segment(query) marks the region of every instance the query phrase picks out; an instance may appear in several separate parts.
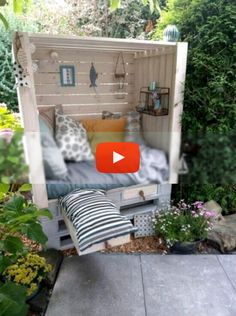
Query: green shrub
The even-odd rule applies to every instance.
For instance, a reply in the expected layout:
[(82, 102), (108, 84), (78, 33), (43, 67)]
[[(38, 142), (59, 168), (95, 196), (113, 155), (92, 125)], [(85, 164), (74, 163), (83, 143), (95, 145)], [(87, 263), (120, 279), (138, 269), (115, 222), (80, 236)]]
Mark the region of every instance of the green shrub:
[[(26, 199), (23, 194), (31, 189), (30, 184), (23, 184), (17, 191), (13, 193), (10, 191), (11, 187), (10, 185), (0, 183), (0, 276), (5, 272), (8, 267), (17, 262), (18, 258), (22, 258), (28, 254), (28, 249), (23, 243), (19, 235), (23, 235), (32, 240), (44, 245), (48, 239), (41, 228), (40, 217), (47, 217), (51, 219), (52, 217), (51, 213), (47, 210), (39, 210), (36, 205)], [(2, 283), (0, 279), (0, 304), (2, 309), (0, 314), (4, 316), (12, 315), (13, 316), (23, 316), (27, 315), (28, 306), (25, 303), (27, 295), (27, 288), (22, 285), (18, 285), (13, 282), (2, 279)]]
[(184, 198), (188, 203), (194, 200), (194, 199), (199, 200), (206, 202), (212, 200), (214, 200), (222, 207), (223, 215), (235, 212), (236, 210), (236, 185), (226, 185), (222, 186), (213, 184), (198, 185), (194, 184), (183, 184), (181, 180), (179, 185), (172, 185), (172, 193), (175, 203), (181, 199)]
[[(191, 190), (196, 193), (195, 199), (200, 194), (206, 200), (211, 196), (220, 203), (227, 213), (236, 209), (235, 200), (235, 191), (232, 186), (236, 183), (236, 138), (235, 134), (236, 118), (236, 43), (236, 2), (228, 0), (168, 0), (167, 10), (163, 13), (153, 38), (160, 38), (165, 27), (169, 24), (176, 24), (180, 31), (182, 40), (189, 42), (187, 73), (185, 91), (184, 111), (182, 119), (183, 135), (183, 150), (188, 149), (188, 160), (190, 171), (188, 175), (182, 178), (182, 199)], [(210, 193), (206, 192), (211, 185)], [(229, 186), (231, 188), (229, 200)], [(227, 198), (223, 199), (224, 194)]]
[(12, 58), (12, 31), (37, 31), (36, 23), (20, 15), (16, 15), (10, 11), (12, 11), (11, 5), (2, 9), (7, 20), (9, 24), (9, 28), (7, 31), (2, 23), (0, 23), (0, 103), (4, 103), (7, 104), (8, 108), (14, 111), (18, 111), (18, 104), (16, 91), (15, 86), (15, 78), (13, 73)]

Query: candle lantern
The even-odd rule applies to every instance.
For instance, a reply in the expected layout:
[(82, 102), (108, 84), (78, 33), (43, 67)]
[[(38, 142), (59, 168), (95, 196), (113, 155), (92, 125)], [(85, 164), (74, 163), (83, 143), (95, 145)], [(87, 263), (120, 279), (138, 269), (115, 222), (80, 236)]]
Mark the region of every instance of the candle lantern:
[(150, 87), (144, 87), (140, 89), (140, 94), (139, 103), (136, 109), (140, 112), (143, 113), (155, 116), (159, 116), (168, 115), (169, 109), (169, 88), (161, 87), (156, 87), (155, 90), (150, 90)]

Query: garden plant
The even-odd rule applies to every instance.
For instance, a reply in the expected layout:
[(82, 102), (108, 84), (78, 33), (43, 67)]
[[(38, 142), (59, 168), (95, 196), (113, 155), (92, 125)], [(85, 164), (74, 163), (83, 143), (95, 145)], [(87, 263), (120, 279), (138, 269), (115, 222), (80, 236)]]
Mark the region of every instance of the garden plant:
[(187, 204), (182, 199), (175, 207), (174, 205), (168, 208), (164, 208), (157, 211), (154, 217), (153, 221), (154, 229), (157, 235), (163, 238), (169, 248), (177, 242), (183, 243), (186, 242), (194, 242), (206, 239), (208, 233), (211, 229), (213, 225), (212, 220), (216, 215), (214, 211), (211, 211), (204, 208), (203, 202), (197, 201), (191, 204)]

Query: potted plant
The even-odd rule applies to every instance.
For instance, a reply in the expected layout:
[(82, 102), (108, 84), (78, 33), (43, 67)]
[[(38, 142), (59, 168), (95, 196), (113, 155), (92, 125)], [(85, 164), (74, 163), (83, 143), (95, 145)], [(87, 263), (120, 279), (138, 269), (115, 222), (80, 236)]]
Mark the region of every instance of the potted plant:
[(168, 248), (169, 248), (172, 253), (181, 253), (188, 254), (196, 252), (200, 242), (206, 238), (209, 230), (211, 230), (213, 225), (212, 220), (215, 216), (215, 212), (207, 210), (203, 207), (203, 202), (198, 201), (192, 204), (186, 204), (182, 199), (176, 206), (172, 206), (157, 211), (154, 216), (153, 221), (154, 229), (157, 235), (158, 235), (164, 239)]
[(51, 265), (47, 263), (45, 258), (33, 253), (29, 253), (24, 257), (19, 258), (14, 264), (7, 267), (3, 274), (3, 275), (7, 281), (11, 281), (19, 285), (26, 287), (27, 293), (27, 300), (32, 299), (38, 292), (40, 288), (41, 282), (46, 278), (47, 274), (51, 271), (52, 267)]

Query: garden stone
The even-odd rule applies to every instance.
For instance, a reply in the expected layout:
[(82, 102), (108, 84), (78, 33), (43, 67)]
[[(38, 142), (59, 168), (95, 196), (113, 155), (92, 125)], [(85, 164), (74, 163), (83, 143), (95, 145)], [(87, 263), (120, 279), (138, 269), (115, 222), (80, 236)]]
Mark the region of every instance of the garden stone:
[(220, 205), (215, 201), (213, 200), (211, 200), (207, 202), (203, 205), (204, 208), (208, 210), (213, 211), (216, 213), (216, 218), (214, 218), (218, 221), (224, 220), (224, 217), (222, 215), (222, 209)]
[(44, 257), (46, 257), (45, 258), (47, 262), (48, 263), (52, 265), (52, 271), (48, 274), (47, 278), (44, 283), (50, 288), (53, 288), (63, 259), (63, 253), (55, 249), (49, 249), (45, 251), (43, 251), (39, 254)]
[(216, 223), (213, 227), (212, 232), (211, 230), (208, 234), (208, 240), (212, 243), (217, 245), (221, 251), (223, 253), (231, 251), (235, 249), (236, 247), (236, 214), (232, 214), (234, 215), (229, 215), (224, 217), (224, 221), (220, 221)]

